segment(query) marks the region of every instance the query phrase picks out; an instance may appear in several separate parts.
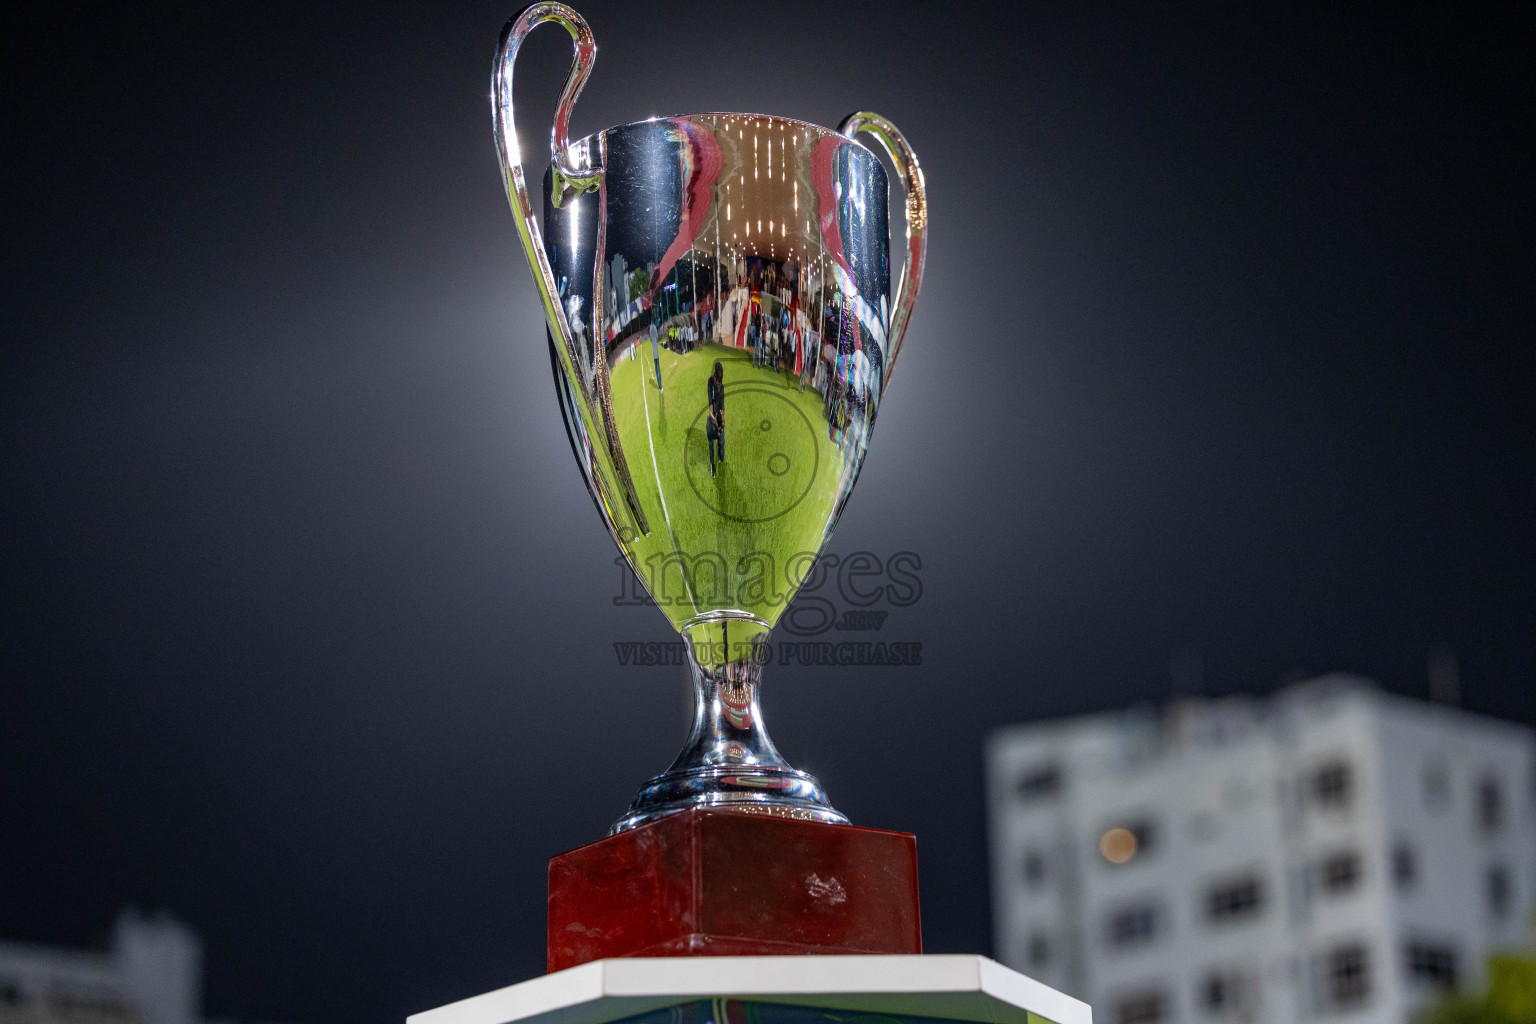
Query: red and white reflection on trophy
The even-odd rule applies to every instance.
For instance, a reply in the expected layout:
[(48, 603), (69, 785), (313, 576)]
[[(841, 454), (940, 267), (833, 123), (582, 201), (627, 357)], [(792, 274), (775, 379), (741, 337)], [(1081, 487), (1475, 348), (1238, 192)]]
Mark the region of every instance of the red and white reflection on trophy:
[(727, 785), (753, 789), (772, 790), (784, 789), (794, 785), (794, 780), (778, 776), (762, 775), (733, 775), (723, 777), (721, 781)]
[(751, 701), (751, 690), (745, 687), (738, 688), (721, 688), (720, 699), (726, 717), (733, 727), (743, 730), (750, 729), (752, 724)]

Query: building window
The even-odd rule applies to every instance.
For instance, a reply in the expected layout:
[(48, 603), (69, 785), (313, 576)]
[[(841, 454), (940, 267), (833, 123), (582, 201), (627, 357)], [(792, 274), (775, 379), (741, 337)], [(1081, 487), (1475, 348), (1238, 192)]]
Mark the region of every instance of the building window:
[(1059, 795), (1061, 787), (1061, 772), (1059, 766), (1051, 764), (1039, 766), (1022, 773), (1016, 786), (1017, 795), (1022, 801), (1029, 802), (1053, 798)]
[(1417, 863), (1412, 847), (1405, 842), (1400, 842), (1395, 847), (1392, 854), (1392, 866), (1394, 882), (1400, 891), (1407, 891), (1413, 887), (1417, 879)]
[(1508, 915), (1512, 899), (1512, 879), (1508, 866), (1501, 864), (1495, 864), (1488, 867), (1485, 880), (1485, 887), (1488, 910), (1491, 916), (1502, 919)]
[(1051, 947), (1049, 937), (1042, 931), (1036, 930), (1031, 933), (1027, 942), (1027, 957), (1030, 967), (1036, 969), (1044, 968), (1049, 964), (1051, 957)]
[(1330, 1004), (1336, 1008), (1349, 1008), (1361, 1006), (1371, 994), (1369, 951), (1361, 944), (1351, 944), (1335, 948), (1327, 956), (1325, 962), (1325, 993)]
[(1219, 971), (1209, 974), (1201, 984), (1199, 991), (1200, 1005), (1208, 1015), (1219, 1018), (1250, 1015), (1245, 1013), (1255, 1001), (1251, 983), (1242, 974), (1230, 971)]
[(1151, 851), (1155, 847), (1156, 831), (1150, 821), (1138, 820), (1109, 828), (1100, 836), (1099, 851), (1104, 860), (1113, 865), (1122, 865)]
[(1317, 868), (1317, 876), (1320, 889), (1329, 896), (1341, 896), (1354, 890), (1359, 886), (1361, 878), (1361, 859), (1355, 851), (1342, 851), (1329, 855), (1321, 860)]
[(1264, 899), (1263, 881), (1257, 876), (1244, 876), (1214, 884), (1207, 892), (1206, 909), (1208, 919), (1215, 923), (1229, 923), (1253, 918), (1262, 910)]
[(1156, 904), (1147, 903), (1123, 907), (1111, 912), (1106, 919), (1106, 940), (1112, 947), (1123, 948), (1147, 943), (1156, 937), (1159, 929), (1159, 913)]
[(1418, 941), (1408, 943), (1406, 954), (1406, 965), (1410, 978), (1418, 982), (1448, 988), (1455, 987), (1458, 979), (1457, 958), (1454, 950), (1442, 945)]
[(1477, 797), (1478, 819), (1484, 834), (1493, 834), (1499, 831), (1503, 824), (1504, 812), (1502, 788), (1496, 778), (1486, 777), (1479, 782)]
[(1344, 809), (1350, 804), (1353, 794), (1353, 775), (1350, 765), (1346, 762), (1340, 760), (1326, 763), (1315, 770), (1311, 776), (1309, 786), (1312, 799), (1319, 807), (1331, 809)]
[(1168, 999), (1162, 991), (1148, 991), (1121, 998), (1116, 1004), (1115, 1018), (1116, 1024), (1158, 1024), (1167, 1017)]
[(1024, 854), (1023, 869), (1023, 875), (1026, 885), (1032, 888), (1039, 887), (1046, 880), (1047, 868), (1046, 857), (1040, 850), (1030, 849)]

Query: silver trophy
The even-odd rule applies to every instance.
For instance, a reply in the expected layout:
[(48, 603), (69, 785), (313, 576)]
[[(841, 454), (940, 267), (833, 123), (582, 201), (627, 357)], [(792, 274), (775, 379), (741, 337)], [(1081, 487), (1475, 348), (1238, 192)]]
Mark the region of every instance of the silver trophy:
[[(786, 764), (765, 731), (758, 687), (770, 633), (814, 565), (854, 486), (921, 284), (926, 244), (926, 205), (922, 171), (900, 131), (877, 113), (854, 113), (836, 131), (788, 118), (732, 112), (660, 117), (610, 128), (573, 142), (567, 137), (570, 114), (595, 60), (595, 38), (581, 15), (563, 4), (544, 2), (526, 8), (504, 29), (491, 83), (495, 138), (517, 227), (545, 309), (555, 384), (570, 440), (601, 518), (653, 599), (686, 641), (695, 694), (695, 720), (683, 750), (669, 769), (644, 786), (614, 833), (693, 806), (846, 823), (815, 778)], [(554, 119), (540, 221), (528, 191), (513, 120), (513, 67), (520, 47), (532, 28), (547, 21), (566, 28), (576, 52)], [(853, 140), (862, 131), (879, 141), (904, 181), (907, 249), (893, 288), (891, 278), (887, 175), (877, 156)]]

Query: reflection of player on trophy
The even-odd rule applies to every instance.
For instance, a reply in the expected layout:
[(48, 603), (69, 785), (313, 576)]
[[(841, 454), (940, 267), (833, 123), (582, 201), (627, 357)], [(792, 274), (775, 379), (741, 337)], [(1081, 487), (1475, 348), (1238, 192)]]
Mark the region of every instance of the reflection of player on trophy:
[(718, 360), (714, 362), (713, 374), (707, 378), (707, 391), (709, 411), (706, 421), (706, 441), (709, 451), (711, 476), (714, 477), (717, 458), (720, 463), (724, 463), (723, 444), (724, 402), (723, 371), (722, 363)]

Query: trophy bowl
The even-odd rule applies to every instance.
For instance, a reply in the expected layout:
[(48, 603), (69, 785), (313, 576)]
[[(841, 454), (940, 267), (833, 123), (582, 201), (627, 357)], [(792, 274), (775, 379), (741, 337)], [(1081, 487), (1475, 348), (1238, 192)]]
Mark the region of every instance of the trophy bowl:
[[(873, 112), (851, 114), (837, 131), (789, 118), (727, 112), (661, 117), (613, 127), (573, 142), (567, 136), (570, 114), (596, 56), (592, 30), (571, 7), (548, 2), (531, 5), (506, 25), (493, 69), (493, 124), (508, 195), (545, 312), (556, 388), (572, 447), (602, 521), (655, 602), (686, 642), (695, 696), (694, 726), (676, 762), (642, 789), (614, 833), (694, 807), (846, 823), (815, 778), (786, 764), (763, 726), (758, 691), (771, 631), (807, 577), (851, 494), (919, 290), (926, 246), (926, 206), (921, 169), (898, 129)], [(529, 196), (513, 122), (512, 73), (519, 47), (535, 25), (554, 21), (569, 31), (576, 53), (555, 117), (539, 217)], [(906, 251), (892, 286), (887, 175), (879, 159), (853, 137), (867, 131), (885, 150), (905, 186)]]

